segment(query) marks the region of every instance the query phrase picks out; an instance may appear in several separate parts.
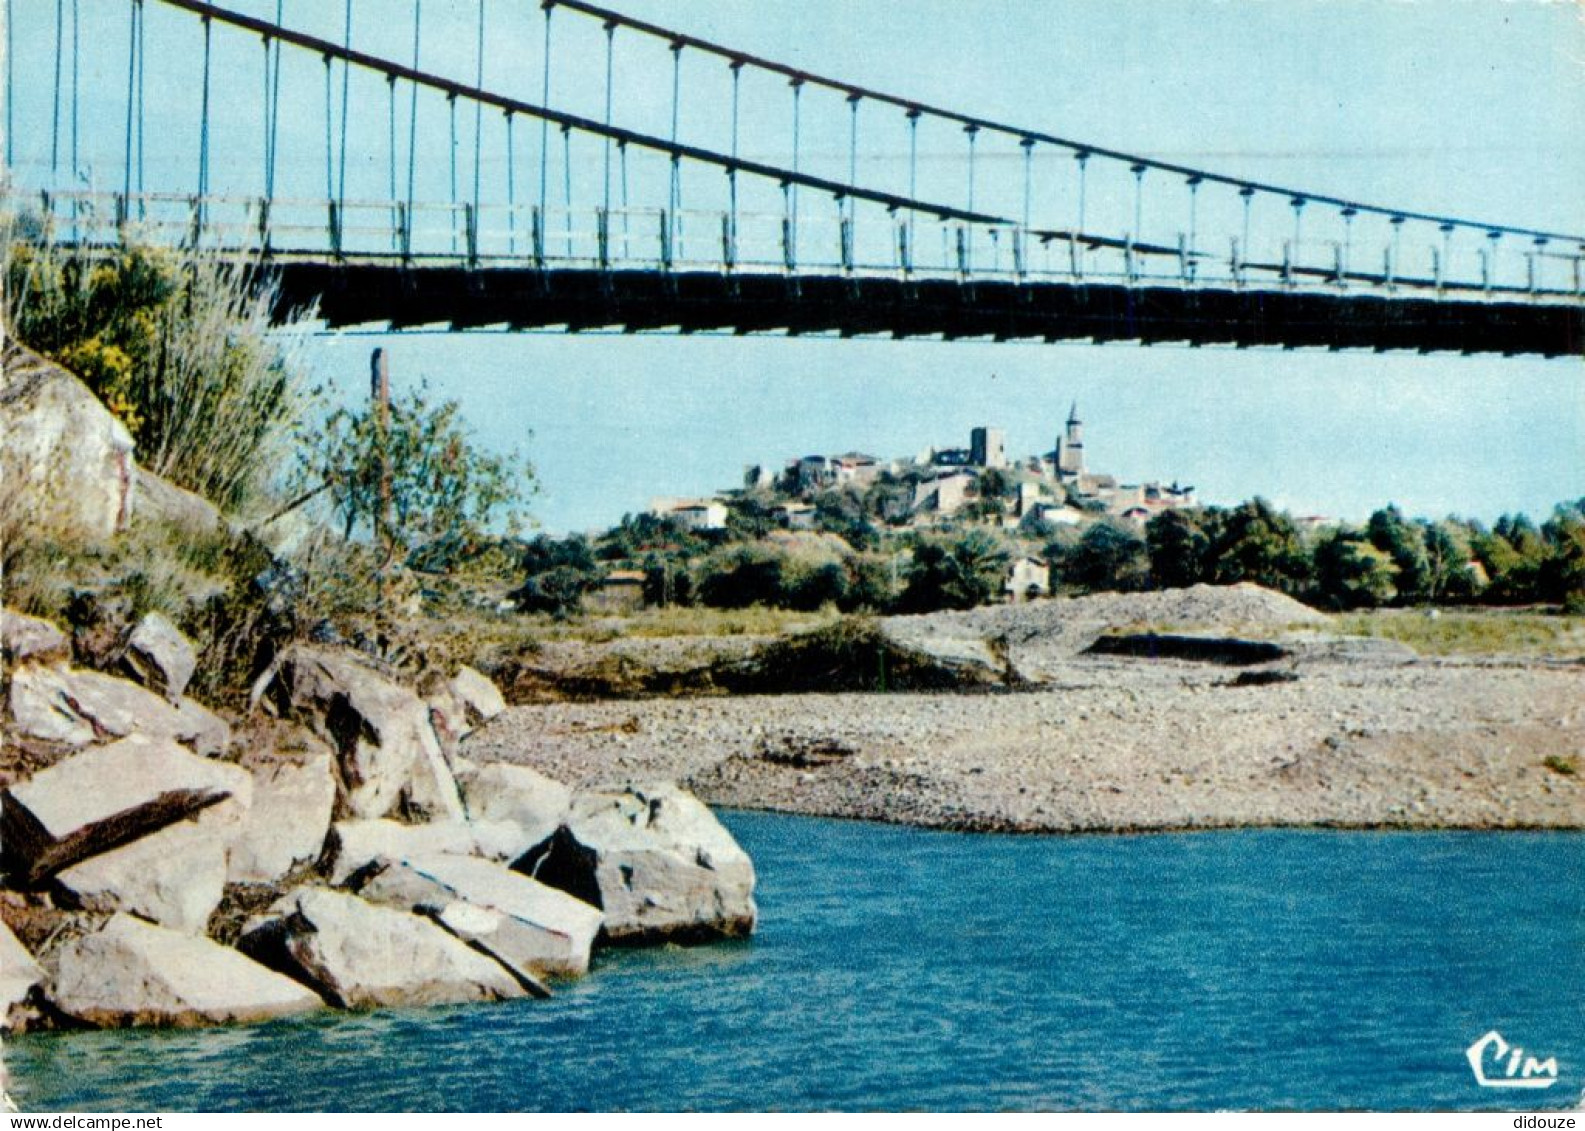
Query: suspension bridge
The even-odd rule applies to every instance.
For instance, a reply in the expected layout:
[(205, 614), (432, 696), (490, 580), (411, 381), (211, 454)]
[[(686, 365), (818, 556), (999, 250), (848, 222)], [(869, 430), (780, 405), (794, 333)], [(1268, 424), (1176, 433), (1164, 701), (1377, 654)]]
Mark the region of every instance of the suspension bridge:
[[(471, 52), (437, 32), (433, 0), (240, 0), (7, 0), (7, 208), (39, 236), (110, 253), (129, 239), (255, 258), (279, 275), (283, 305), (315, 304), (330, 327), (363, 325), (710, 331), (1113, 341), (1578, 356), (1585, 347), (1585, 236), (1398, 208), (1242, 178), (1121, 151), (848, 83), (577, 0), (514, 4), (466, 0)], [(55, 46), (48, 73), (24, 73), (12, 40), (22, 4)], [(15, 110), (24, 92), (48, 124), (31, 160), (18, 159)]]

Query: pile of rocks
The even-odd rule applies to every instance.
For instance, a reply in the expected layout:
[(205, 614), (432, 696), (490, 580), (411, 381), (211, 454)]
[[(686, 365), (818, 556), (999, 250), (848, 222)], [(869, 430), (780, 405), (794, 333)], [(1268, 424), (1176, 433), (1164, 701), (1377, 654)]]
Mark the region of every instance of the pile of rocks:
[(585, 974), (596, 946), (741, 937), (755, 928), (754, 871), (748, 858), (703, 804), (669, 784), (577, 792), (527, 767), (470, 760), (471, 731), (505, 708), (497, 688), (469, 668), (410, 688), (364, 656), (303, 646), (286, 652), (254, 688), (254, 709), (235, 726), (185, 695), (198, 658), (176, 628), (154, 614), (139, 622), (113, 652), (115, 672), (74, 667), (69, 640), (54, 625), (7, 610), (0, 614), (6, 677), (0, 687), (6, 744), (0, 772), (0, 1023), (6, 1031), (53, 1026), (190, 1025), (254, 1021), (309, 1010), (510, 999), (548, 994), (547, 981)]

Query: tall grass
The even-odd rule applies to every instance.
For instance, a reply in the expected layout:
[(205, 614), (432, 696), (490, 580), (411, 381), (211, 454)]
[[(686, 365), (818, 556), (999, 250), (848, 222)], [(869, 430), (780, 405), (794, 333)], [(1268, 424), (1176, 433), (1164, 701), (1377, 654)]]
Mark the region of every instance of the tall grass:
[(1421, 654), (1434, 656), (1489, 655), (1541, 656), (1559, 659), (1585, 659), (1585, 617), (1499, 610), (1461, 610), (1439, 611), (1433, 616), (1422, 610), (1379, 610), (1374, 612), (1352, 614), (1337, 618), (1335, 630), (1346, 634), (1385, 638), (1407, 644)]
[(38, 223), (0, 218), (3, 247), (3, 316), (6, 334), (81, 376), (133, 433), (139, 465), (209, 499), (227, 513), (249, 515), (264, 508), (311, 397), (304, 375), (303, 355), (311, 311), (274, 321), (279, 295), (276, 283), (260, 265), (208, 251), (180, 251), (130, 243), (117, 249), (75, 248), (56, 243)]

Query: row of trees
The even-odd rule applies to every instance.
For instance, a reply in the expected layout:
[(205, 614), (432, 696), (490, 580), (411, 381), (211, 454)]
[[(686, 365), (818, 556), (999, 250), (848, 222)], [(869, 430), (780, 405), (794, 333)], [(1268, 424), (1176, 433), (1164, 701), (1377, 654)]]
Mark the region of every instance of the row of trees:
[(1094, 525), (1074, 541), (1049, 547), (1048, 554), (1063, 581), (1086, 589), (1126, 589), (1253, 581), (1330, 609), (1484, 601), (1493, 604), (1550, 603), (1576, 608), (1585, 605), (1585, 499), (1559, 505), (1539, 529), (1526, 515), (1504, 516), (1489, 528), (1480, 522), (1451, 518), (1436, 521), (1406, 518), (1395, 505), (1379, 509), (1362, 526), (1342, 525), (1305, 533), (1288, 514), (1257, 498), (1234, 508), (1167, 512), (1149, 521), (1142, 536), (1110, 524)]
[(1443, 603), (1558, 604), (1585, 612), (1585, 499), (1562, 505), (1539, 527), (1524, 516), (1504, 517), (1493, 525), (1451, 518), (1435, 521), (1406, 518), (1395, 505), (1378, 510), (1364, 525), (1304, 530), (1290, 515), (1257, 498), (1236, 507), (1165, 511), (1142, 528), (1108, 519), (1057, 530), (1041, 545), (987, 526), (885, 535), (871, 528), (853, 542), (825, 533), (771, 535), (756, 524), (745, 532), (741, 515), (719, 536), (699, 535), (656, 516), (631, 517), (599, 538), (535, 539), (522, 550), (523, 587), (515, 595), (526, 609), (569, 613), (610, 568), (621, 563), (644, 570), (648, 603), (813, 609), (832, 604), (846, 611), (911, 612), (974, 607), (1000, 598), (1011, 559), (1023, 554), (1047, 561), (1054, 591), (1126, 591), (1251, 581), (1328, 609)]

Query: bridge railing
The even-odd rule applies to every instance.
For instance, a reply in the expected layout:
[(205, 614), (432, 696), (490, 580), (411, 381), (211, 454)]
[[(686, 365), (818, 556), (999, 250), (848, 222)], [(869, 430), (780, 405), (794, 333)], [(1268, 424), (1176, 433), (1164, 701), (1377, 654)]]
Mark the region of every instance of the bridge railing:
[(86, 190), (24, 194), (13, 190), (4, 196), (6, 207), (48, 238), (86, 246), (113, 247), (127, 241), (278, 257), (392, 261), (502, 268), (716, 272), (1168, 287), (1431, 295), (1458, 300), (1585, 302), (1585, 248), (1507, 247), (1494, 238), (1480, 246), (1356, 247), (1343, 240), (1314, 239), (1245, 251), (1236, 239), (1220, 250), (1190, 244), (1152, 245), (893, 212), (870, 214), (839, 206), (789, 212), (576, 208), (488, 204), (347, 200), (105, 193)]

